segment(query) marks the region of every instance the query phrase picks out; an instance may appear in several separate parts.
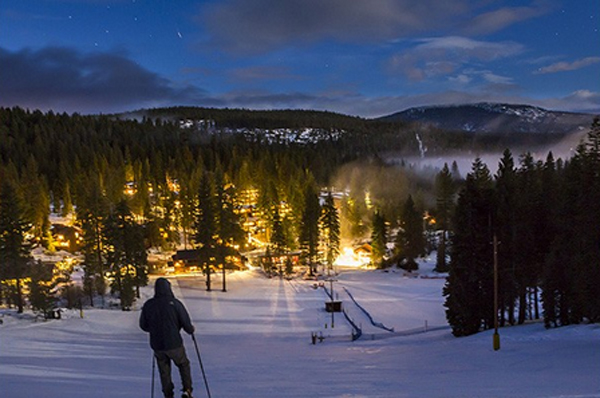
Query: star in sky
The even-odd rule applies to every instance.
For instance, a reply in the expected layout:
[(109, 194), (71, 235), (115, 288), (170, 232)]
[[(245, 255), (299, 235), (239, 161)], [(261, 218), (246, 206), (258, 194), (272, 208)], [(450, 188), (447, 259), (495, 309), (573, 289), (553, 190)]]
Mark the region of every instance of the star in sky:
[(554, 109), (600, 113), (600, 41), (598, 0), (501, 0), (484, 2), (477, 0), (274, 0), (137, 1), (111, 0), (29, 0), (4, 0), (0, 6), (0, 105), (82, 113), (117, 112), (146, 107), (185, 105), (262, 109), (283, 108), (321, 109), (368, 117), (388, 114), (414, 106), (485, 101), (523, 103)]

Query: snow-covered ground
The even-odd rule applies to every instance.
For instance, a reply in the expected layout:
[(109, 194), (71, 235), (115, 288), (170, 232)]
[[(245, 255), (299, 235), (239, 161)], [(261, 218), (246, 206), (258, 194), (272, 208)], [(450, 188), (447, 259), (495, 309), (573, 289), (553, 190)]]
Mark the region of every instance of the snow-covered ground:
[[(357, 341), (350, 341), (351, 329), (343, 315), (336, 313), (331, 328), (331, 314), (324, 311), (325, 290), (313, 281), (267, 279), (254, 270), (227, 275), (227, 292), (221, 292), (220, 278), (213, 279), (213, 292), (206, 292), (204, 278), (200, 276), (171, 277), (175, 293), (187, 306), (196, 326), (196, 335), (213, 398), (354, 397), (600, 397), (600, 325), (583, 325), (547, 330), (539, 323), (500, 329), (502, 350), (493, 352), (491, 331), (464, 338), (453, 338), (445, 320), (442, 295), (443, 279), (430, 278), (431, 273), (423, 272), (420, 277), (408, 276), (401, 272), (390, 272), (341, 269), (334, 286), (334, 296), (339, 298), (355, 322), (363, 327), (363, 336)], [(61, 320), (35, 322), (31, 319), (18, 319), (14, 313), (2, 310), (0, 329), (0, 398), (127, 397), (150, 397), (152, 389), (152, 358), (146, 335), (137, 326), (139, 311), (86, 309), (82, 319), (78, 311), (66, 311)], [(193, 342), (187, 334), (184, 339), (192, 364), (196, 397), (207, 397)], [(369, 319), (350, 299), (348, 291), (376, 322), (391, 328), (392, 332), (371, 325)], [(311, 333), (325, 336), (324, 341), (312, 345)], [(152, 294), (151, 286), (144, 290), (139, 306)], [(162, 397), (156, 376), (154, 397)], [(174, 378), (179, 389), (178, 376), (174, 369)]]

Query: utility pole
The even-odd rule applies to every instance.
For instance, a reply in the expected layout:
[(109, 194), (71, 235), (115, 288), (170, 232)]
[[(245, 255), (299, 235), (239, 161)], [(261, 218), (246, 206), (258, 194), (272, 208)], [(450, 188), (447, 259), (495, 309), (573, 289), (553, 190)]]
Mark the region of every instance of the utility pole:
[(225, 262), (221, 265), (222, 267), (222, 292), (226, 292), (227, 291), (226, 286), (226, 275)]
[(333, 278), (330, 278), (330, 282), (331, 300), (331, 328), (334, 328), (334, 312), (335, 314), (334, 305), (334, 299), (333, 282)]
[(493, 337), (493, 347), (495, 351), (500, 350), (500, 337), (498, 331), (498, 266), (497, 251), (498, 243), (496, 234), (494, 234), (493, 239), (493, 249), (494, 271), (494, 329), (495, 329)]
[(229, 247), (229, 245), (225, 243), (222, 239), (219, 239), (217, 246), (217, 258), (219, 262), (219, 266), (222, 270), (222, 292), (227, 292), (226, 283), (226, 262), (227, 264), (226, 257), (226, 252)]

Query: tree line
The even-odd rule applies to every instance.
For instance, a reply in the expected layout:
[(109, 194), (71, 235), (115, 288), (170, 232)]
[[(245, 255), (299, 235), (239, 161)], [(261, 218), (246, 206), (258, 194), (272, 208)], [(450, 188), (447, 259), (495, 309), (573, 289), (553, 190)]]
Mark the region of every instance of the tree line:
[[(584, 322), (598, 322), (600, 318), (600, 200), (600, 122), (596, 117), (586, 138), (577, 148), (573, 157), (567, 160), (555, 159), (550, 152), (545, 161), (535, 161), (529, 152), (521, 156), (517, 165), (510, 151), (505, 151), (494, 176), (479, 158), (475, 161), (460, 190), (453, 211), (450, 244), (449, 274), (444, 291), (447, 318), (456, 336), (469, 335), (494, 326), (496, 316), (501, 325), (523, 324), (527, 319), (543, 319), (546, 326), (551, 327)], [(500, 243), (497, 247), (498, 258), (499, 300), (498, 313), (494, 313), (493, 256), (493, 242), (494, 234)]]

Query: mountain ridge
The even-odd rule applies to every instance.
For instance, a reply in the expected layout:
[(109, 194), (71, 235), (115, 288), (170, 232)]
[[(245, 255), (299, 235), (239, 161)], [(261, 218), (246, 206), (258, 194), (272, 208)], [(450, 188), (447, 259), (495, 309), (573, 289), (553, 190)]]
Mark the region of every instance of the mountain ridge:
[(441, 130), (458, 132), (503, 134), (516, 133), (538, 133), (567, 135), (589, 129), (595, 114), (589, 113), (550, 110), (533, 105), (486, 102), (474, 103), (442, 105), (432, 105), (410, 108), (384, 116), (373, 118), (363, 118), (334, 112), (299, 109), (254, 110), (239, 108), (178, 107), (145, 109), (117, 114), (118, 118), (135, 119), (147, 118), (154, 119), (162, 118), (174, 121), (194, 120), (211, 121), (221, 128), (227, 127), (264, 128), (317, 128), (350, 130), (353, 128), (376, 124), (398, 123), (407, 125), (417, 123)]
[(576, 133), (588, 128), (594, 118), (594, 114), (549, 110), (532, 105), (484, 102), (469, 104), (436, 105), (410, 108), (376, 119), (381, 121), (396, 122), (417, 122), (435, 127), (443, 130), (479, 133), (528, 133), (567, 134)]

